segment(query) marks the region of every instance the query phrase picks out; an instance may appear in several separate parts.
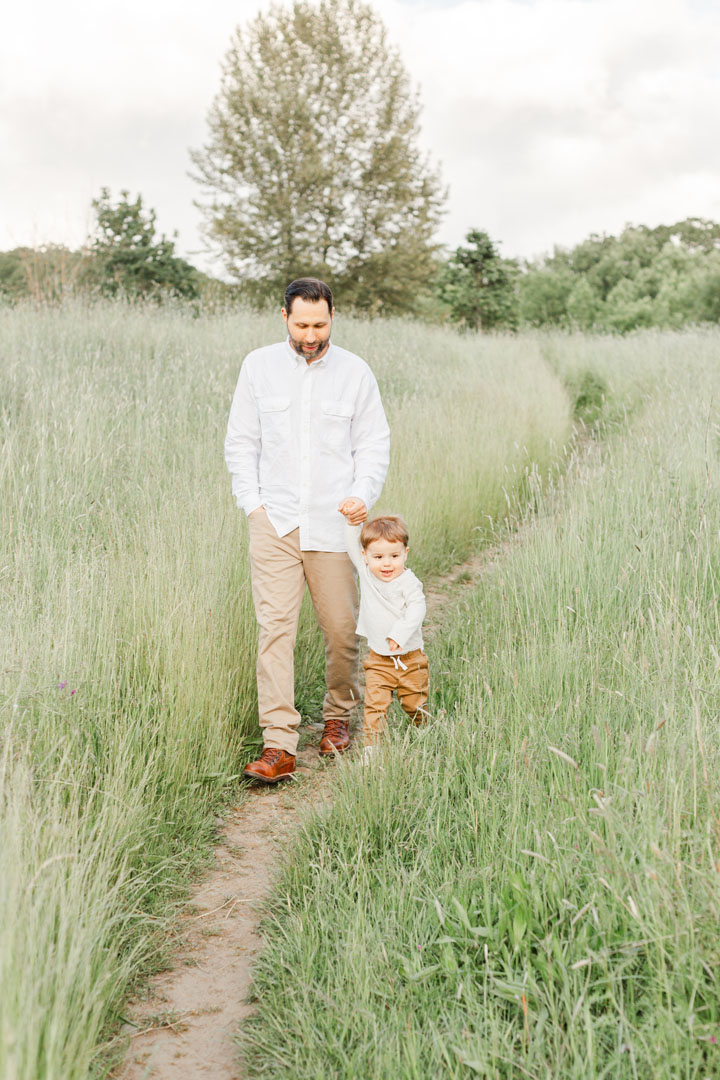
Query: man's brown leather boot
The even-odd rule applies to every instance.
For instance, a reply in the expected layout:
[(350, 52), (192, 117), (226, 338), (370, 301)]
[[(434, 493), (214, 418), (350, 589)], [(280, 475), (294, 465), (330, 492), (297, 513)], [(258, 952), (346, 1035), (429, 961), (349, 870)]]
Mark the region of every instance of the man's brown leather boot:
[(288, 779), (294, 773), (296, 765), (296, 757), (278, 748), (269, 747), (264, 749), (259, 759), (247, 765), (244, 771), (244, 776), (250, 779), (258, 780), (268, 784), (274, 784), (281, 780)]
[(349, 726), (349, 720), (338, 718), (326, 720), (319, 750), (320, 756), (331, 756), (346, 751), (350, 745)]

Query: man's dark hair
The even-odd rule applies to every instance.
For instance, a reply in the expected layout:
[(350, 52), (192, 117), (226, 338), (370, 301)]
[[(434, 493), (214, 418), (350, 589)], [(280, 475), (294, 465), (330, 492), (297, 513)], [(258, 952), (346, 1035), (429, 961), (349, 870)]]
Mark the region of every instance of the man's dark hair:
[(297, 296), (312, 303), (325, 299), (328, 305), (328, 309), (331, 314), (334, 307), (332, 293), (327, 284), (317, 278), (305, 277), (296, 280), (289, 284), (285, 291), (284, 302), (285, 311), (290, 314), (293, 301)]

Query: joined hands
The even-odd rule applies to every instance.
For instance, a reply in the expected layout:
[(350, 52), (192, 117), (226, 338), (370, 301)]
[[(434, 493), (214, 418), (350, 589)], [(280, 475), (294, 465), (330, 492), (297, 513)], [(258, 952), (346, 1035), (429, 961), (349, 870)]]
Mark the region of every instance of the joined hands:
[(343, 500), (338, 507), (339, 512), (345, 516), (349, 524), (354, 526), (362, 524), (367, 518), (367, 508), (365, 504), (361, 499), (354, 497), (350, 497)]

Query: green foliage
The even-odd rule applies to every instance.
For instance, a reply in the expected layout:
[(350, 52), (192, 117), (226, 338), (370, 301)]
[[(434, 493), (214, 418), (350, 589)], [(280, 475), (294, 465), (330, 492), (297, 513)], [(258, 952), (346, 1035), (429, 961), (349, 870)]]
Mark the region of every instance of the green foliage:
[(341, 305), (387, 313), (414, 309), (417, 293), (426, 292), (433, 273), (433, 237), (444, 196), (437, 175), (417, 148), (419, 107), (398, 51), (389, 44), (381, 18), (362, 0), (298, 0), (290, 7), (273, 6), (236, 32), (225, 60), (221, 89), (210, 111), (208, 144), (192, 156), (207, 198), (203, 205), (209, 238), (223, 253), (228, 271), (256, 297), (281, 296), (288, 280), (312, 273), (329, 281)]
[(517, 282), (517, 302), (521, 324), (532, 326), (558, 326), (623, 333), (645, 327), (675, 328), (691, 323), (720, 322), (720, 224), (702, 219), (688, 219), (674, 225), (657, 227), (629, 226), (618, 237), (593, 235), (570, 250), (556, 249), (552, 256), (525, 266)]
[(439, 277), (438, 290), (441, 299), (449, 306), (451, 319), (471, 329), (484, 330), (515, 327), (517, 322), (516, 306), (513, 285), (517, 270), (515, 262), (502, 259), (487, 232), (474, 229), (466, 234), (467, 247), (459, 246), (444, 266)]
[(603, 415), (608, 397), (608, 388), (606, 380), (596, 371), (586, 369), (567, 379), (573, 400), (573, 413), (575, 417), (587, 426), (596, 425)]
[(113, 204), (108, 188), (102, 188), (99, 197), (91, 202), (97, 217), (95, 234), (90, 245), (92, 260), (91, 276), (102, 294), (111, 297), (120, 295), (132, 298), (157, 298), (166, 294), (192, 298), (198, 295), (199, 278), (196, 270), (183, 259), (175, 255), (175, 241), (156, 235), (156, 212), (143, 207), (141, 195), (131, 202), (128, 191), (122, 191), (119, 201)]
[(6, 252), (0, 252), (0, 297), (10, 300), (29, 299), (49, 303), (60, 301), (81, 291), (85, 287), (88, 259), (80, 252), (72, 251), (61, 245), (51, 245), (34, 248), (19, 248)]
[(708, 259), (707, 273), (702, 275), (702, 279), (699, 283), (696, 294), (702, 317), (708, 321), (720, 323), (720, 254), (716, 252), (712, 257), (712, 261)]
[(23, 268), (22, 253), (23, 249), (16, 249), (11, 251), (0, 253), (0, 295), (4, 297), (17, 297), (27, 295), (27, 286), (26, 275)]
[(573, 288), (573, 279), (570, 273), (543, 267), (528, 271), (518, 279), (518, 303), (520, 320), (524, 325), (537, 327), (546, 326), (552, 327), (564, 325), (566, 321), (568, 299)]

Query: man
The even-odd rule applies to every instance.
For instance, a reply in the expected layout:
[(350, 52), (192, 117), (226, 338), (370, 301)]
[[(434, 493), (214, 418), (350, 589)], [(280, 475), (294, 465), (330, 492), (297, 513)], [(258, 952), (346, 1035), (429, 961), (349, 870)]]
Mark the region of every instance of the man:
[(353, 564), (345, 550), (343, 517), (338, 511), (340, 503), (352, 499), (347, 520), (360, 525), (382, 488), (389, 462), (389, 431), (375, 378), (365, 361), (330, 342), (334, 309), (330, 288), (318, 279), (301, 278), (288, 285), (282, 315), (289, 333), (286, 341), (251, 352), (243, 362), (230, 413), (225, 449), (235, 499), (248, 516), (252, 589), (259, 632), (257, 674), (259, 719), (265, 747), (259, 759), (246, 767), (245, 776), (272, 784), (294, 773), (300, 716), (294, 706), (293, 655), (301, 602), (306, 582), (325, 641), (327, 691), (323, 706), (324, 729), (319, 753), (329, 757), (349, 747), (349, 717), (359, 700), (356, 579)]

